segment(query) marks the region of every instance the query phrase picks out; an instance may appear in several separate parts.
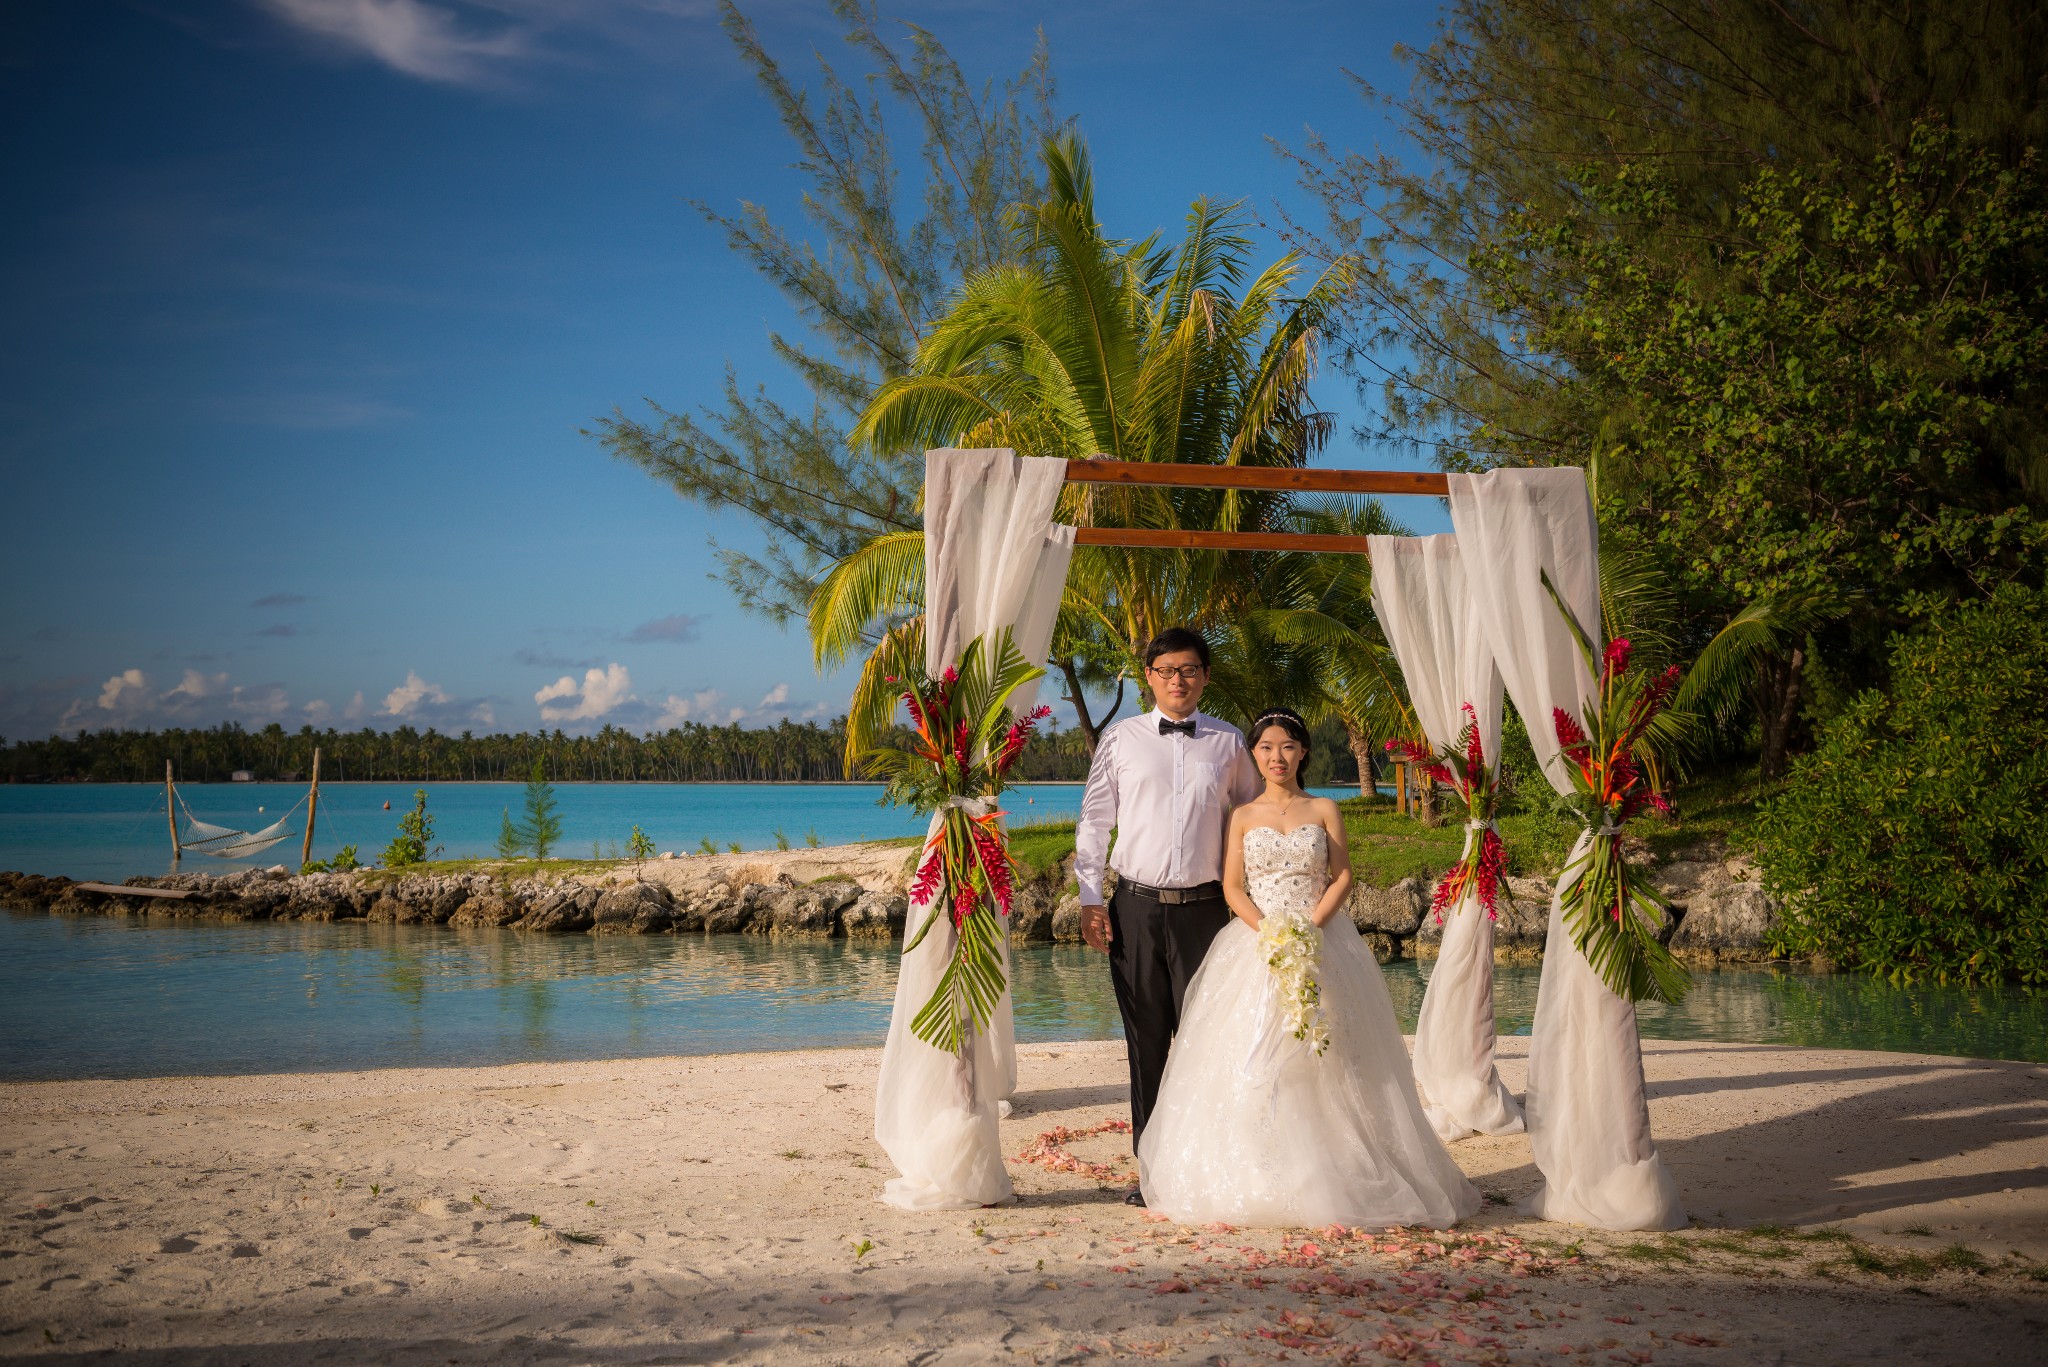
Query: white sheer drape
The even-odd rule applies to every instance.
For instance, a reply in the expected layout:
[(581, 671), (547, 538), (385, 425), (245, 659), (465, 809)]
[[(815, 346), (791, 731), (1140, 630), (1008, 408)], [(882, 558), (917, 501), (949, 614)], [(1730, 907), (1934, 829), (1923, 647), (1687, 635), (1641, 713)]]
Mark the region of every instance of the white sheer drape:
[[(1464, 729), (1463, 705), (1471, 704), (1488, 765), (1498, 767), (1504, 683), (1468, 600), (1467, 578), (1455, 535), (1424, 537), (1371, 536), (1372, 603), (1399, 664), (1427, 740), (1437, 750), (1453, 747)], [(1439, 1137), (1448, 1142), (1477, 1133), (1501, 1135), (1523, 1130), (1522, 1111), (1498, 1076), (1495, 1060), (1497, 1030), (1493, 994), (1494, 925), (1472, 891), (1447, 913), (1440, 951), (1430, 975), (1416, 1027), (1413, 1061), (1427, 1116)], [(1466, 853), (1481, 832), (1467, 829)]]
[[(1062, 460), (1019, 458), (1008, 450), (940, 450), (926, 454), (926, 666), (934, 675), (955, 662), (975, 637), (1010, 627), (1017, 647), (1029, 660), (1042, 661), (1047, 653), (1072, 550), (1074, 530), (1051, 521), (1066, 467)], [(998, 1141), (999, 1102), (1016, 1088), (1016, 1065), (1011, 997), (1006, 990), (987, 1033), (976, 1033), (963, 1057), (940, 1051), (911, 1034), (911, 1018), (930, 997), (953, 954), (957, 938), (943, 909), (939, 921), (915, 951), (901, 956), (893, 1010), (877, 1086), (876, 1137), (901, 1174), (886, 1184), (883, 1200), (910, 1209), (975, 1207), (1005, 1201), (1013, 1195)], [(912, 903), (906, 922), (906, 941), (934, 910), (929, 904)], [(1028, 707), (1036, 688), (1027, 687), (1012, 699), (1018, 709)], [(937, 838), (940, 819), (935, 816), (926, 840)]]
[[(1618, 1230), (1677, 1228), (1687, 1223), (1679, 1193), (1651, 1138), (1634, 1005), (1611, 991), (1587, 962), (1563, 922), (1561, 899), (1553, 896), (1523, 1104), (1534, 1158), (1545, 1183), (1526, 1205), (1537, 1217)], [(1594, 683), (1538, 574), (1544, 570), (1581, 623), (1597, 635), (1600, 625), (1596, 525), (1582, 470), (1516, 469), (1449, 477), (1451, 517), (1467, 568), (1472, 604), (1548, 780), (1560, 794), (1572, 791), (1551, 721), (1554, 707), (1578, 714)], [(1590, 838), (1583, 835), (1571, 854), (1576, 859)]]

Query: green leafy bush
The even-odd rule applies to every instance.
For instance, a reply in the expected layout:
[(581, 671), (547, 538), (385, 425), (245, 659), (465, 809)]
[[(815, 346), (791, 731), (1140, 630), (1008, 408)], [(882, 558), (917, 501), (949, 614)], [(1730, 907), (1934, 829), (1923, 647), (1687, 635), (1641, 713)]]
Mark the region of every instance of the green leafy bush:
[(1769, 889), (1784, 910), (1771, 942), (1774, 952), (1869, 969), (1903, 982), (1923, 977), (1968, 982), (2008, 979), (2048, 987), (2048, 670), (2048, 593), (2011, 585), (1984, 601), (1936, 616), (1924, 631), (1892, 641), (1890, 691), (1863, 693), (1827, 726), (1814, 753), (1796, 762), (1784, 791), (1764, 805), (1755, 828), (1756, 851)]
[(357, 846), (353, 844), (343, 844), (332, 859), (324, 861), (318, 860), (307, 861), (302, 865), (301, 874), (309, 874), (323, 872), (347, 872), (361, 867), (358, 857)]
[(415, 808), (401, 817), (399, 833), (386, 845), (381, 861), (386, 868), (401, 868), (425, 862), (430, 852), (438, 852), (439, 847), (430, 847), (433, 835), (433, 819), (426, 809), (427, 795), (423, 788), (415, 792)]

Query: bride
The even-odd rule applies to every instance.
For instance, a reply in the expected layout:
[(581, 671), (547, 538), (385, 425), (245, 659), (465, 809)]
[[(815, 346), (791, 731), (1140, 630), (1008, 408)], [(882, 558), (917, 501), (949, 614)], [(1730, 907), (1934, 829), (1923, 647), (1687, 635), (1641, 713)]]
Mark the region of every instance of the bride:
[[(1145, 1204), (1183, 1223), (1308, 1227), (1447, 1226), (1477, 1210), (1481, 1198), (1438, 1139), (1423, 1112), (1391, 1000), (1378, 964), (1343, 910), (1351, 882), (1347, 839), (1337, 803), (1305, 794), (1296, 779), (1309, 753), (1309, 732), (1298, 713), (1276, 708), (1259, 715), (1247, 738), (1266, 788), (1260, 797), (1232, 812), (1223, 887), (1236, 919), (1220, 933), (1191, 983), (1157, 1100), (1137, 1150)], [(1302, 912), (1318, 927), (1320, 1011), (1329, 1041), (1320, 1055), (1287, 1028), (1279, 980), (1265, 961), (1259, 929), (1266, 916)]]

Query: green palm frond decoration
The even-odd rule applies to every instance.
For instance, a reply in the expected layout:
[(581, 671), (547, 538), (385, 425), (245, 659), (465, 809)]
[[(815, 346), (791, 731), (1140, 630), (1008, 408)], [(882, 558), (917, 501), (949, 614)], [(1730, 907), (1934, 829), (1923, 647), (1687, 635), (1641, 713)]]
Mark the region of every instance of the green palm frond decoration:
[[(1004, 946), (1013, 895), (1012, 868), (1000, 812), (993, 807), (1012, 765), (1050, 709), (1042, 706), (1013, 719), (1010, 703), (1019, 689), (1045, 673), (1019, 653), (1008, 630), (969, 642), (959, 664), (933, 680), (925, 671), (922, 621), (893, 631), (875, 658), (885, 672), (879, 683), (895, 690), (881, 719), (886, 725), (900, 697), (917, 739), (907, 748), (874, 747), (863, 756), (865, 771), (887, 782), (886, 800), (942, 819), (921, 855), (909, 898), (915, 925), (906, 938), (905, 955), (919, 948), (943, 918), (957, 932), (953, 952), (932, 995), (912, 1017), (914, 1036), (950, 1054), (964, 1052), (976, 1032), (987, 1030), (1005, 988)], [(881, 707), (879, 694), (863, 703), (871, 715)]]

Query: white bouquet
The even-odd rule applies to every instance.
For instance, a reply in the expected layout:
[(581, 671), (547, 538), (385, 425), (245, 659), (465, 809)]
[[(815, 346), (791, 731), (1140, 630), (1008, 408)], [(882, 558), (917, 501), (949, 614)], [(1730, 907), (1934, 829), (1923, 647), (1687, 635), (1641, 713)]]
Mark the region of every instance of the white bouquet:
[(1314, 1054), (1321, 1056), (1329, 1046), (1329, 1033), (1322, 1016), (1318, 971), (1322, 938), (1311, 918), (1299, 911), (1284, 911), (1263, 917), (1258, 933), (1261, 952), (1275, 979), (1285, 1029), (1297, 1040), (1305, 1042)]

